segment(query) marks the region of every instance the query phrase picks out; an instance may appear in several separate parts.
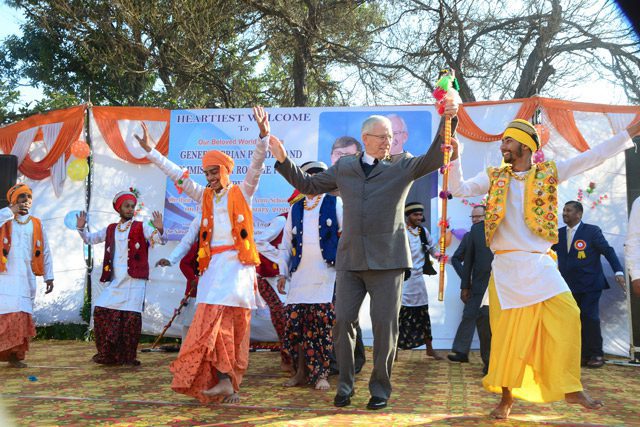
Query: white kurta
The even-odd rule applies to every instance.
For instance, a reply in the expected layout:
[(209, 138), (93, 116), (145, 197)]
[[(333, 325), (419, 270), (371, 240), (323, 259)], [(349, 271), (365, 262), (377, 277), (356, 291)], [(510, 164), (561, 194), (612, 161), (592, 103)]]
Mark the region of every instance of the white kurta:
[(632, 206), (629, 218), (627, 235), (625, 242), (625, 261), (631, 280), (640, 279), (640, 196), (634, 202)]
[[(256, 239), (256, 246), (260, 254), (272, 262), (279, 265), (281, 263), (279, 250), (277, 247), (270, 243), (272, 241), (283, 231), (287, 221), (286, 217), (282, 215), (278, 215), (271, 220), (269, 224)], [(277, 288), (278, 278), (277, 276), (275, 277), (264, 277), (264, 278), (274, 290), (282, 302), (284, 296), (279, 293)]]
[[(501, 250), (515, 250), (515, 252), (495, 255), (492, 264), (492, 269), (497, 293), (502, 309), (517, 308), (532, 305), (569, 290), (568, 286), (560, 274), (555, 261), (547, 253), (551, 247), (552, 243), (536, 235), (529, 229), (524, 220), (524, 182), (511, 178), (507, 198), (505, 216), (493, 237), (490, 248), (494, 252)], [(599, 165), (609, 158), (634, 146), (627, 132), (624, 131), (591, 149), (572, 158), (556, 162), (559, 182), (562, 182)], [(486, 172), (482, 172), (469, 180), (464, 180), (459, 159), (452, 162), (453, 166), (449, 174), (449, 184), (451, 193), (457, 197), (466, 197), (487, 194), (491, 182)]]
[[(6, 207), (0, 210), (0, 226), (12, 220), (11, 247), (7, 259), (7, 268), (5, 272), (0, 273), (0, 314), (20, 312), (33, 313), (33, 302), (36, 292), (36, 278), (33, 273), (31, 265), (33, 242), (33, 222), (29, 221), (25, 224), (20, 224), (14, 220), (14, 215), (10, 208)], [(44, 280), (53, 280), (53, 269), (51, 253), (47, 241), (43, 224)], [(29, 219), (29, 215), (21, 216), (17, 217), (22, 223)]]
[(280, 254), (278, 248), (271, 243), (283, 230), (287, 222), (287, 218), (281, 214), (272, 219), (267, 227), (263, 229), (259, 237), (256, 237), (256, 246), (260, 254), (275, 263), (279, 263), (280, 259), (279, 260)]
[[(307, 304), (330, 303), (333, 299), (336, 271), (334, 266), (329, 266), (323, 258), (320, 246), (319, 227), (319, 221), (320, 207), (324, 199), (325, 194), (317, 196), (321, 199), (312, 210), (304, 210), (302, 237), (302, 254), (300, 262), (295, 272), (289, 274), (288, 265), (291, 255), (292, 244), (291, 243), (292, 235), (300, 231), (293, 228), (291, 210), (290, 210), (284, 230), (283, 238), (279, 247), (281, 256), (281, 273), (290, 279), (289, 288), (287, 292), (286, 304)], [(341, 198), (336, 198), (336, 212), (339, 233), (342, 229), (343, 211), (343, 204)], [(307, 205), (312, 207), (315, 201), (307, 197)]]
[[(127, 229), (121, 232), (117, 225), (114, 234), (114, 248), (111, 281), (104, 284), (105, 287), (93, 304), (94, 306), (125, 311), (129, 311), (142, 313), (144, 307), (145, 289), (147, 280), (130, 277), (128, 273), (128, 242), (131, 226), (126, 226), (133, 221), (131, 220), (120, 225), (121, 229)], [(85, 244), (97, 244), (106, 241), (107, 227), (97, 232), (89, 232), (85, 229), (78, 231)], [(164, 244), (165, 240), (148, 222), (143, 222), (143, 231), (145, 239), (150, 242), (152, 246), (156, 244)]]
[[(419, 235), (413, 235), (418, 233), (418, 229), (413, 227), (407, 226), (407, 233), (412, 259), (411, 276), (402, 284), (402, 306), (413, 307), (428, 305), (428, 296), (426, 284), (423, 273), (423, 267), (425, 262), (431, 262), (424, 253)], [(436, 252), (436, 246), (433, 239), (427, 230), (425, 229), (429, 251), (434, 256)]]
[[(208, 268), (201, 276), (198, 284), (197, 303), (238, 307), (253, 309), (266, 306), (260, 296), (255, 285), (256, 277), (255, 266), (245, 265), (239, 262), (237, 250), (229, 250), (221, 253), (212, 255)], [(227, 208), (228, 196), (227, 190), (220, 199), (213, 198), (213, 213), (214, 221), (213, 234), (210, 245), (212, 247), (234, 244), (231, 232), (231, 225)], [(238, 185), (250, 208), (253, 195), (256, 191), (262, 170), (268, 144), (268, 135), (257, 144), (244, 180)], [(189, 230), (182, 239), (178, 246), (174, 249), (168, 259), (172, 264), (177, 264), (186, 254), (191, 246), (197, 240), (201, 218), (201, 213), (192, 222)], [(169, 177), (174, 181), (180, 179), (184, 173), (182, 169), (153, 149), (147, 156), (156, 165)], [(205, 187), (188, 178), (183, 180), (182, 189), (194, 200), (202, 202)]]

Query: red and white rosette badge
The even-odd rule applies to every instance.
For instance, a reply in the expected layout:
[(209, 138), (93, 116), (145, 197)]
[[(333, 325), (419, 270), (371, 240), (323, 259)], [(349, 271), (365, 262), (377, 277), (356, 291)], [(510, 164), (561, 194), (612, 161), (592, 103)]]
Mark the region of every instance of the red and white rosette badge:
[(578, 252), (577, 258), (580, 259), (585, 259), (586, 257), (585, 250), (587, 246), (586, 242), (583, 240), (576, 240), (574, 243), (574, 247)]

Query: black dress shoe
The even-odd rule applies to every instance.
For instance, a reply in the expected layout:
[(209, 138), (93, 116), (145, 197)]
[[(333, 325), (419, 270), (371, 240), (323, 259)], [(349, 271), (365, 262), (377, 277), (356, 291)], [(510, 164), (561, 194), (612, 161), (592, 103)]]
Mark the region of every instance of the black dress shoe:
[(468, 355), (463, 353), (454, 352), (446, 356), (448, 359), (453, 362), (467, 363), (469, 362)]
[(488, 365), (484, 365), (482, 371), (485, 376), (488, 374)]
[(367, 409), (372, 410), (377, 410), (385, 408), (387, 405), (387, 399), (386, 399), (379, 397), (372, 396), (366, 406)]
[(599, 356), (593, 356), (588, 360), (586, 364), (587, 368), (600, 368), (604, 366), (605, 362), (604, 358)]
[(347, 406), (351, 404), (351, 400), (350, 399), (354, 394), (353, 390), (350, 394), (346, 395), (338, 393), (334, 398), (334, 406), (337, 407), (343, 407)]

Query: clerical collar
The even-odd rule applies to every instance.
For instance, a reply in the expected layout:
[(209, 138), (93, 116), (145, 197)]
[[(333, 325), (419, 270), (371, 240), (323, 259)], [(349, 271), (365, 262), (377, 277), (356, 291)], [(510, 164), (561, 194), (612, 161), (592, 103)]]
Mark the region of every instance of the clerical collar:
[(372, 165), (376, 164), (378, 159), (376, 159), (372, 156), (365, 152), (363, 152), (362, 156), (362, 160), (364, 164), (365, 163), (369, 165)]

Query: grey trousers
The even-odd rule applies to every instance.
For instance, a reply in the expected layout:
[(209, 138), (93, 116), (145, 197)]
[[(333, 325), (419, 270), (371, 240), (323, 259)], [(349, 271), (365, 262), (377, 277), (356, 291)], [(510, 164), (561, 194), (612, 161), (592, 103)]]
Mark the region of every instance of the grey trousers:
[(355, 326), (358, 321), (358, 316), (361, 305), (368, 292), (370, 296), (370, 312), (374, 337), (373, 350), (373, 368), (369, 383), (369, 389), (371, 396), (389, 399), (392, 389), (390, 379), (395, 355), (398, 336), (398, 319), (401, 303), (401, 292), (404, 273), (403, 269), (391, 270), (343, 271), (337, 271), (335, 312), (336, 320), (333, 331), (334, 343), (339, 370), (338, 394), (349, 395), (353, 390), (355, 374), (354, 359), (354, 350), (356, 338)]
[(464, 354), (468, 354), (469, 352), (474, 333), (474, 329), (477, 329), (480, 342), (480, 350), (483, 363), (488, 367), (489, 361), (491, 334), (489, 322), (489, 312), (488, 307), (481, 307), (483, 294), (472, 294), (465, 306), (463, 310), (463, 316), (456, 333), (452, 347), (452, 351)]

